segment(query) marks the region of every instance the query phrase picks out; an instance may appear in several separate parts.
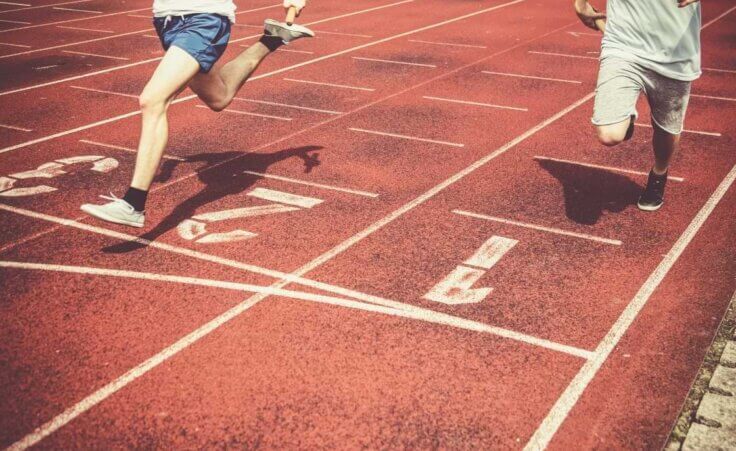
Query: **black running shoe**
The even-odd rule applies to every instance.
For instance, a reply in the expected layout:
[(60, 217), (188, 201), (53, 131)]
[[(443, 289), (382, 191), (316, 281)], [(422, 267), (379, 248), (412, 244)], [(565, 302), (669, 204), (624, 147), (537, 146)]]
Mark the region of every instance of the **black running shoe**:
[(658, 175), (651, 171), (648, 180), (646, 188), (642, 193), (638, 201), (638, 209), (646, 211), (656, 211), (664, 204), (664, 194), (667, 178), (667, 173), (662, 175)]

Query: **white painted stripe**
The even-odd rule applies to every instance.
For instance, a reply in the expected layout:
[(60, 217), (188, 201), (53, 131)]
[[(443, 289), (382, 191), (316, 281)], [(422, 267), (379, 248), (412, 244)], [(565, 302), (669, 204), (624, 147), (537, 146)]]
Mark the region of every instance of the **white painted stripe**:
[[(137, 14), (129, 14), (126, 16), (136, 18), (142, 18), (151, 20), (152, 18), (152, 14), (147, 15)], [(235, 25), (234, 23), (233, 25)]]
[(296, 109), (328, 114), (333, 115), (339, 115), (344, 113), (338, 111), (319, 109), (310, 107), (306, 107), (298, 105), (280, 103), (276, 102), (251, 99), (235, 97), (233, 100), (236, 100), (254, 103)]
[(379, 197), (379, 194), (363, 191), (340, 187), (295, 179), (267, 173), (263, 173), (245, 170), (244, 173), (260, 177), (283, 181), (291, 183), (314, 187), (329, 190), (347, 193), (367, 197), (375, 198)]
[(736, 70), (725, 69), (715, 68), (702, 68), (703, 71), (707, 71), (718, 72), (723, 73), (736, 74)]
[(22, 48), (31, 48), (31, 46), (30, 45), (18, 44), (2, 42), (0, 42), (0, 45), (15, 47)]
[(489, 270), (495, 266), (512, 248), (518, 244), (517, 240), (499, 236), (493, 236), (482, 244), (473, 255), (464, 261), (463, 264), (469, 266)]
[(379, 131), (362, 129), (358, 128), (348, 128), (352, 131), (365, 133), (370, 134), (390, 137), (402, 139), (418, 141), (450, 146), (455, 147), (464, 147), (464, 144), (430, 139), (418, 137), (411, 136)]
[(36, 9), (46, 8), (64, 5), (75, 4), (83, 3), (93, 1), (91, 0), (74, 0), (72, 1), (52, 4), (24, 7), (14, 9), (4, 10), (0, 11), (0, 15), (1, 14), (19, 11), (24, 11)]
[(310, 51), (287, 49), (283, 47), (280, 47), (275, 51), (280, 52), (292, 53), (305, 54), (314, 54), (314, 52)]
[(84, 87), (73, 85), (71, 85), (70, 88), (87, 91), (92, 92), (107, 94), (125, 97), (129, 98), (138, 99), (139, 96), (130, 94), (116, 92), (112, 91), (102, 90), (91, 88)]
[[(615, 172), (619, 172), (644, 176), (648, 176), (649, 172), (638, 171), (609, 166), (600, 165), (576, 161), (540, 156), (534, 156), (533, 158), (537, 160), (553, 161), (568, 164), (599, 169)], [(668, 180), (679, 182), (685, 182), (683, 177), (668, 176)]]
[(559, 428), (565, 420), (601, 367), (635, 320), (650, 298), (714, 210), (736, 179), (736, 166), (734, 166), (719, 185), (670, 250), (656, 268), (650, 275), (597, 347), (593, 358), (585, 363), (553, 406), (526, 445), (525, 450), (541, 450), (546, 448)]
[(150, 30), (150, 27), (145, 29), (112, 35), (76, 42), (62, 44), (49, 47), (41, 48), (20, 52), (4, 55), (0, 55), (0, 59), (10, 58), (11, 57), (30, 54), (45, 51), (52, 50), (74, 46), (94, 42), (112, 39), (142, 33)]
[[(137, 153), (137, 149), (122, 146), (104, 143), (90, 140), (80, 139), (79, 142), (100, 147), (112, 149), (120, 150), (132, 153)], [(169, 154), (164, 154), (162, 158), (178, 161), (184, 162), (188, 161), (187, 159), (173, 155)]]
[(707, 28), (735, 10), (736, 10), (736, 6), (734, 6), (715, 18), (705, 24), (704, 23), (701, 27), (701, 31)]
[(111, 34), (116, 33), (112, 30), (106, 30), (94, 29), (78, 27), (64, 26), (59, 25), (57, 28), (81, 31), (86, 31), (104, 33)]
[(339, 88), (366, 91), (376, 91), (372, 88), (359, 87), (339, 84), (330, 83), (305, 80), (288, 78), (284, 78), (285, 82), (286, 81), (309, 84)]
[[(146, 8), (142, 8), (131, 10), (112, 13), (107, 14), (70, 19), (52, 22), (42, 23), (33, 25), (29, 22), (11, 21), (4, 20), (6, 22), (16, 23), (29, 26), (18, 27), (5, 30), (0, 30), (0, 33), (8, 32), (54, 25), (83, 21), (124, 14), (137, 11), (149, 10), (152, 8), (148, 7)], [(0, 22), (4, 22), (1, 19)]]
[(303, 208), (311, 208), (324, 202), (322, 199), (307, 197), (259, 187), (247, 193), (246, 195), (264, 200), (271, 201)]
[(528, 51), (528, 53), (533, 54), (552, 56), (559, 57), (563, 57), (580, 59), (584, 59), (599, 60), (599, 57), (594, 57), (582, 55), (569, 54), (552, 52), (536, 51)]
[(127, 61), (129, 60), (129, 58), (112, 56), (108, 55), (94, 54), (95, 53), (82, 52), (66, 50), (62, 50), (62, 53), (73, 54), (78, 55), (95, 57), (109, 59)]
[(531, 79), (549, 81), (566, 83), (575, 84), (581, 84), (582, 82), (580, 81), (563, 79), (553, 78), (535, 76), (519, 74), (488, 71), (483, 70), (481, 73), (492, 75), (506, 76), (513, 77)]
[(11, 125), (5, 124), (0, 124), (0, 127), (8, 129), (26, 132), (30, 132), (33, 130), (25, 128)]
[(529, 110), (526, 108), (515, 107), (484, 103), (445, 98), (429, 96), (423, 96), (424, 99), (434, 100), (468, 105), (485, 107), (510, 110), (521, 111), (525, 112)]
[(459, 215), (485, 220), (507, 224), (560, 235), (588, 240), (607, 244), (619, 246), (623, 244), (620, 240), (609, 239), (587, 234), (568, 231), (562, 229), (537, 225), (535, 224), (507, 219), (461, 210), (453, 210), (452, 212)]
[(102, 14), (103, 12), (101, 11), (72, 8), (58, 7), (53, 7), (53, 9), (58, 10), (65, 11), (80, 12), (94, 14)]
[(4, 1), (0, 1), (0, 4), (7, 5), (16, 6), (20, 6), (27, 7), (32, 6), (34, 5), (22, 3), (17, 3)]
[[(24, 21), (10, 20), (4, 19), (0, 19), (0, 23), (9, 23), (14, 24), (29, 25), (32, 23), (30, 22)], [(9, 30), (0, 30), (0, 32), (7, 31)]]
[(152, 34), (144, 34), (140, 36), (146, 38), (151, 38), (160, 39), (159, 36)]
[[(272, 119), (284, 121), (292, 121), (292, 118), (277, 116), (268, 115), (256, 113), (236, 110), (229, 108), (222, 111), (223, 112), (257, 117)], [(195, 107), (200, 108), (209, 109), (209, 107), (202, 105), (198, 105)]]
[(267, 205), (263, 205), (239, 208), (221, 211), (197, 214), (191, 218), (200, 221), (215, 222), (234, 219), (250, 218), (253, 217), (298, 211), (301, 210), (297, 207), (293, 207), (280, 204), (271, 204)]
[(487, 46), (480, 45), (462, 44), (442, 42), (436, 42), (420, 40), (409, 39), (408, 42), (420, 43), (424, 44), (444, 46), (460, 47), (467, 48), (471, 48), (486, 49)]
[[(713, 132), (709, 132), (693, 130), (683, 129), (682, 132), (685, 133), (689, 133), (709, 136), (716, 137), (722, 137), (721, 133)], [(652, 128), (652, 124), (639, 123), (635, 123), (636, 126), (644, 127), (648, 128)]]
[(695, 94), (690, 94), (690, 97), (702, 98), (714, 100), (718, 100), (736, 102), (736, 98), (723, 97)]
[(344, 36), (355, 37), (368, 38), (372, 38), (373, 36), (361, 34), (355, 34), (339, 32), (330, 31), (316, 30), (311, 30), (313, 31), (318, 35), (326, 34), (329, 35), (335, 35)]
[(353, 56), (352, 59), (361, 61), (378, 62), (392, 64), (414, 66), (423, 67), (436, 68), (437, 66), (432, 64), (428, 64), (408, 62), (404, 61), (392, 60), (380, 59), (363, 57), (359, 57)]

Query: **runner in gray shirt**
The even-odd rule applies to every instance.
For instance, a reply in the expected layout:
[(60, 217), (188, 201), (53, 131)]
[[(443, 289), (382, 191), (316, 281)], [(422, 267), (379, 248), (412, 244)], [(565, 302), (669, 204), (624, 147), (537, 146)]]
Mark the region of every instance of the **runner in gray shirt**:
[(582, 22), (587, 26), (604, 32), (601, 51), (600, 65), (592, 123), (596, 125), (599, 140), (603, 145), (614, 146), (631, 138), (637, 116), (636, 103), (641, 91), (646, 95), (651, 111), (655, 162), (649, 176), (647, 185), (638, 202), (639, 209), (650, 211), (658, 210), (662, 205), (670, 160), (678, 146), (690, 92), (690, 83), (700, 76), (700, 43), (701, 9), (697, 0), (607, 0), (607, 14), (599, 13), (585, 0), (575, 0), (575, 9)]

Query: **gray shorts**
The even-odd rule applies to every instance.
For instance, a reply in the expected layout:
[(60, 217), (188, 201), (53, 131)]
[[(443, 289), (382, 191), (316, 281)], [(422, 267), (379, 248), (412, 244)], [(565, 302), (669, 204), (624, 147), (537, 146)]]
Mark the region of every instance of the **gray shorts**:
[(672, 79), (661, 75), (636, 63), (614, 56), (608, 56), (601, 59), (592, 121), (594, 125), (609, 125), (621, 122), (632, 116), (637, 117), (636, 104), (639, 94), (643, 91), (647, 97), (651, 112), (653, 122), (668, 133), (676, 135), (681, 133), (690, 93), (691, 82)]

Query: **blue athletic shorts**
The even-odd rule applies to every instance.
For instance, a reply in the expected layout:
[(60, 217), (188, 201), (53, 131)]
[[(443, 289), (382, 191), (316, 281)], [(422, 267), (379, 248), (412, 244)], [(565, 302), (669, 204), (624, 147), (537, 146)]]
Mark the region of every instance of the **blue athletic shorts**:
[(193, 14), (180, 16), (154, 17), (153, 23), (165, 51), (173, 45), (180, 48), (188, 53), (199, 63), (201, 72), (207, 73), (224, 52), (229, 41), (231, 30), (231, 23), (227, 17), (213, 14)]

